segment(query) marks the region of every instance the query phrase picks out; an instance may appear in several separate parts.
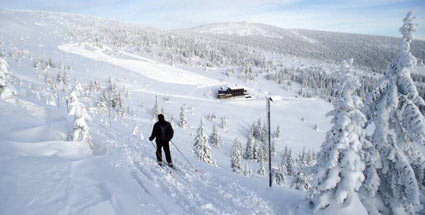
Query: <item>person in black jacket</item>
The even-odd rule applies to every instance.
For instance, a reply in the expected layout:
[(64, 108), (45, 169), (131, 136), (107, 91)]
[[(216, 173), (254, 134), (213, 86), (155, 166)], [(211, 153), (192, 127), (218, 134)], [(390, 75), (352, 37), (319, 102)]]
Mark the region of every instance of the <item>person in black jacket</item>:
[(170, 167), (173, 167), (170, 151), (169, 142), (172, 138), (174, 134), (174, 130), (169, 122), (165, 121), (164, 116), (163, 114), (159, 114), (158, 116), (158, 120), (159, 121), (154, 124), (151, 136), (149, 138), (150, 142), (156, 139), (156, 153), (157, 159), (160, 165), (162, 165), (162, 152), (161, 148), (163, 148), (165, 153), (167, 162)]

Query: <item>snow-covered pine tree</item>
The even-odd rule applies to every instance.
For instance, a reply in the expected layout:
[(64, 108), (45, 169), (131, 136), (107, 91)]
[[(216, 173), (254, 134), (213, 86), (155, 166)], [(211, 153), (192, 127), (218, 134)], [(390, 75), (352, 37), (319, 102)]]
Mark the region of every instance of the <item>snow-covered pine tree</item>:
[(257, 170), (257, 174), (262, 175), (264, 176), (266, 172), (265, 168), (265, 164), (263, 159), (258, 159), (259, 161), (259, 168)]
[(227, 127), (227, 121), (226, 117), (222, 116), (224, 117), (221, 117), (221, 124), (220, 122), (222, 129), (226, 129)]
[(69, 94), (69, 88), (68, 90), (70, 80), (68, 75), (66, 71), (60, 76), (61, 80), (63, 96), (66, 104), (67, 110), (68, 113), (69, 111), (69, 99), (70, 101)]
[(63, 91), (66, 95), (68, 92), (68, 87), (70, 80), (70, 79), (67, 72), (65, 72), (67, 71), (63, 72), (62, 79), (63, 89)]
[(295, 176), (294, 159), (292, 155), (292, 150), (285, 147), (286, 151), (285, 149), (283, 156), (282, 157), (282, 162), (286, 170), (286, 174), (289, 176)]
[(268, 135), (267, 130), (267, 128), (266, 124), (263, 124), (260, 129), (260, 140), (264, 143), (268, 143), (267, 138), (268, 138), (267, 133)]
[(99, 100), (96, 105), (100, 110), (106, 110), (106, 109), (108, 105), (108, 97), (106, 91), (103, 91), (100, 95)]
[[(370, 214), (416, 214), (421, 205), (419, 195), (424, 183), (423, 172), (425, 168), (424, 155), (418, 150), (417, 145), (425, 145), (425, 127), (423, 111), (425, 106), (425, 102), (419, 95), (410, 75), (410, 69), (416, 65), (416, 58), (410, 53), (410, 46), (416, 26), (413, 22), (415, 18), (411, 10), (403, 20), (403, 24), (400, 30), (402, 37), (398, 53), (388, 66), (385, 75), (370, 94), (367, 100), (367, 105), (365, 111), (370, 122), (374, 124), (374, 132), (370, 139), (373, 145), (372, 149), (377, 150), (366, 153), (368, 168), (365, 172), (366, 180), (362, 193), (361, 200)], [(367, 204), (374, 201), (374, 204)]]
[(276, 140), (280, 139), (280, 126), (278, 125), (274, 133), (273, 134), (273, 138), (278, 139)]
[(298, 167), (301, 169), (305, 168), (307, 166), (307, 162), (306, 157), (307, 155), (305, 151), (305, 147), (304, 145), (302, 152), (298, 155), (297, 164), (298, 162)]
[(250, 176), (252, 175), (252, 171), (251, 167), (250, 167), (248, 162), (247, 161), (243, 167), (243, 172), (245, 176)]
[(63, 86), (63, 76), (61, 72), (59, 72), (57, 73), (56, 82), (56, 91), (57, 103), (57, 107), (60, 108), (60, 99), (61, 97), (59, 89), (62, 84)]
[(5, 101), (8, 102), (13, 102), (13, 96), (15, 91), (13, 87), (10, 84), (8, 80), (9, 76), (8, 65), (7, 60), (2, 57), (0, 57), (0, 98)]
[(254, 137), (259, 140), (260, 138), (260, 133), (259, 128), (255, 122), (253, 122), (251, 126), (251, 131)]
[(241, 163), (242, 157), (242, 145), (238, 138), (235, 138), (233, 142), (231, 158), (231, 167), (233, 172), (242, 172), (242, 167)]
[(286, 183), (284, 171), (282, 168), (282, 166), (278, 165), (280, 166), (276, 169), (274, 169), (274, 177), (276, 184), (281, 185), (285, 185)]
[(288, 154), (288, 149), (285, 147), (284, 151), (281, 154), (281, 160), (280, 160), (278, 165), (281, 169), (284, 174), (287, 175), (288, 172), (286, 166), (286, 157)]
[(297, 190), (306, 191), (310, 190), (311, 186), (311, 184), (307, 177), (303, 171), (300, 171), (295, 175), (293, 183), (291, 187), (297, 189)]
[[(105, 103), (108, 109), (109, 123), (110, 126), (112, 126), (111, 110), (115, 108), (116, 105), (114, 99), (114, 92), (116, 91), (116, 87), (111, 78), (108, 78), (108, 86), (105, 90), (102, 95), (101, 102), (103, 98), (104, 99), (106, 103)], [(101, 103), (100, 105), (102, 105)]]
[(122, 94), (120, 90), (116, 88), (115, 89), (113, 92), (112, 102), (113, 106), (112, 106), (115, 110), (116, 111), (115, 118), (119, 117), (118, 116), (122, 118), (124, 117), (126, 112), (126, 107), (125, 109), (124, 104)]
[[(360, 86), (358, 79), (351, 74), (353, 61), (343, 61), (340, 72), (345, 73), (344, 81), (337, 87), (338, 97), (334, 104), (334, 110), (328, 113), (327, 116), (332, 116), (333, 127), (327, 133), (326, 140), (322, 145), (318, 157), (318, 161), (315, 167), (315, 177), (311, 194), (312, 201), (317, 209), (325, 209), (331, 205), (340, 205), (346, 207), (351, 204), (352, 199), (356, 197), (358, 191), (364, 180), (363, 170), (365, 169), (365, 165), (361, 159), (362, 147), (365, 137), (364, 127), (366, 123), (366, 118), (360, 110), (363, 105), (359, 97), (353, 95)], [(299, 174), (304, 172), (299, 171)]]
[(73, 116), (74, 118), (74, 126), (71, 138), (73, 142), (74, 141), (85, 141), (90, 147), (93, 151), (94, 146), (92, 142), (90, 131), (87, 122), (91, 120), (91, 118), (87, 112), (84, 105), (79, 101), (77, 87), (74, 87), (74, 90), (72, 91), (70, 95), (71, 99), (69, 116)]
[(313, 153), (310, 149), (306, 154), (305, 158), (306, 164), (306, 165), (310, 167), (314, 166), (315, 162), (315, 160), (313, 156)]
[(255, 143), (253, 150), (253, 159), (257, 161), (258, 163), (259, 159), (258, 158), (260, 155), (259, 156), (261, 149), (260, 150), (261, 146), (260, 145), (262, 144), (258, 144), (256, 140)]
[(260, 162), (262, 160), (264, 162), (268, 162), (268, 148), (266, 144), (262, 142), (259, 142), (258, 145), (258, 149), (259, 149), (258, 153), (257, 162)]
[(218, 134), (217, 129), (215, 125), (213, 125), (212, 132), (209, 138), (209, 142), (212, 146), (216, 148), (220, 148), (222, 143), (222, 139)]
[(249, 132), (249, 137), (248, 137), (245, 149), (245, 151), (244, 156), (243, 154), (244, 159), (255, 159), (254, 152), (255, 152), (256, 142), (254, 135), (253, 137), (253, 132)]
[(215, 162), (212, 158), (211, 151), (211, 149), (208, 143), (208, 138), (205, 131), (205, 129), (204, 120), (202, 116), (201, 119), (200, 126), (197, 131), (197, 135), (195, 138), (193, 146), (193, 150), (195, 154), (196, 158), (206, 163), (216, 166)]
[(180, 117), (180, 127), (182, 128), (186, 128), (187, 124), (187, 120), (185, 114), (185, 106), (183, 106), (185, 105), (181, 106)]

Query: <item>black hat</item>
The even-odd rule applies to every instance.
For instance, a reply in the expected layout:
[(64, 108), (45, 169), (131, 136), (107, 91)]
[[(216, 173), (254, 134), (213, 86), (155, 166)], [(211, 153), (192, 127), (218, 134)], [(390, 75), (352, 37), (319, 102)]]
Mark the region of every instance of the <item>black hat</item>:
[(162, 114), (160, 114), (157, 116), (159, 121), (165, 121), (164, 115)]

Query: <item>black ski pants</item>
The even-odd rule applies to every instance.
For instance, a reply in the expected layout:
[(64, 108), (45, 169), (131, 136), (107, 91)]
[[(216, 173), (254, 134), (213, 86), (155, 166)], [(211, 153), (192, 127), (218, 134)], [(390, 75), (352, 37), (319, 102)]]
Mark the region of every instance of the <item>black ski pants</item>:
[(156, 142), (157, 149), (156, 154), (158, 162), (162, 162), (162, 147), (163, 149), (166, 157), (167, 163), (172, 163), (172, 161), (170, 151), (169, 142)]

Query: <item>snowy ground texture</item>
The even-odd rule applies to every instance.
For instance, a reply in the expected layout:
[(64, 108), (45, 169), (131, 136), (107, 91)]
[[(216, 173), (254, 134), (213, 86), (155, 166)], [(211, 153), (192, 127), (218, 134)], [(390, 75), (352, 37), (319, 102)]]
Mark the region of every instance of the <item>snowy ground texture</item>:
[[(21, 84), (15, 86), (17, 91), (15, 103), (0, 102), (0, 214), (42, 214), (46, 215), (77, 214), (128, 215), (141, 214), (314, 214), (305, 201), (306, 193), (284, 186), (268, 187), (268, 177), (254, 174), (248, 177), (231, 171), (229, 158), (233, 141), (237, 137), (245, 144), (250, 125), (260, 118), (265, 121), (265, 95), (281, 95), (283, 100), (272, 103), (272, 128), (280, 127), (282, 137), (275, 143), (278, 152), (288, 145), (296, 155), (304, 149), (317, 151), (330, 126), (325, 114), (331, 110), (331, 104), (319, 99), (296, 98), (294, 91), (285, 91), (277, 85), (261, 77), (254, 81), (242, 82), (234, 78), (228, 78), (219, 70), (206, 71), (169, 65), (144, 57), (122, 51), (119, 56), (108, 55), (110, 48), (106, 45), (97, 48), (87, 41), (69, 41), (65, 39), (66, 26), (84, 19), (78, 16), (50, 13), (11, 11), (0, 11), (0, 29), (1, 51), (7, 54), (10, 50), (23, 55), (17, 56), (7, 55), (9, 71), (21, 79)], [(33, 63), (40, 58), (51, 59), (73, 68), (67, 72), (73, 82), (87, 83), (91, 81), (99, 81), (104, 87), (109, 77), (120, 86), (128, 88), (129, 95), (125, 102), (134, 112), (134, 116), (129, 116), (124, 120), (119, 118), (108, 125), (107, 113), (100, 114), (95, 111), (90, 112), (93, 119), (89, 124), (95, 148), (93, 154), (86, 143), (68, 141), (68, 136), (72, 130), (74, 120), (68, 116), (64, 100), (60, 98), (60, 106), (47, 104), (43, 99), (39, 100), (32, 89), (44, 85), (44, 80), (38, 80)], [(186, 105), (188, 109), (187, 118), (189, 127), (184, 129), (174, 123), (175, 133), (174, 142), (198, 171), (190, 167), (175, 148), (171, 148), (174, 162), (178, 170), (171, 173), (166, 169), (159, 168), (154, 157), (154, 148), (147, 140), (154, 122), (151, 111), (156, 97), (160, 106), (164, 108), (168, 119), (178, 119), (181, 105)], [(228, 127), (223, 129), (219, 125), (219, 120), (205, 120), (208, 134), (216, 123), (224, 145), (219, 149), (213, 148), (212, 155), (217, 163), (217, 168), (195, 160), (192, 150), (195, 135), (201, 118), (213, 113), (227, 119)], [(228, 84), (247, 87), (254, 98), (219, 101), (213, 95), (220, 86)], [(360, 214), (364, 211), (357, 201), (348, 209), (335, 209), (337, 214)], [(49, 69), (51, 79), (55, 79), (57, 73)], [(131, 134), (137, 124), (137, 137)], [(257, 163), (251, 163), (253, 171), (257, 169)]]

